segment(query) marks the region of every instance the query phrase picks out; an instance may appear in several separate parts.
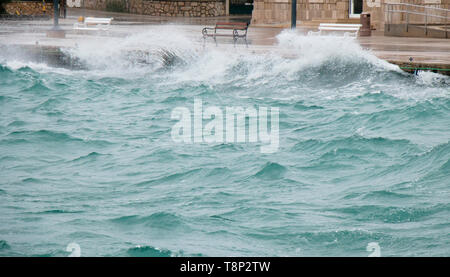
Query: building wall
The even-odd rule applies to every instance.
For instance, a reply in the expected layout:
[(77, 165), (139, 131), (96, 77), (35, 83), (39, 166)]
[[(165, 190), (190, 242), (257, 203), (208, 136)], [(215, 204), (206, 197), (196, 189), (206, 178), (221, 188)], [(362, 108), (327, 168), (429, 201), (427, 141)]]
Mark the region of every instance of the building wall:
[[(350, 0), (297, 0), (297, 20), (303, 23), (307, 23), (312, 21), (319, 22), (344, 22), (349, 19), (349, 8)], [(270, 24), (274, 24), (289, 25), (291, 14), (291, 0), (254, 0), (254, 7), (252, 19), (252, 23), (261, 25)], [(384, 31), (384, 24), (387, 18), (385, 11), (386, 3), (406, 3), (450, 9), (450, 0), (363, 0), (363, 12), (369, 12), (371, 15), (371, 24), (376, 30)], [(392, 18), (393, 22), (406, 22), (406, 16), (399, 14), (393, 14)], [(423, 16), (410, 16), (410, 22), (423, 22)], [(443, 21), (438, 19), (429, 19), (429, 23), (438, 23)], [(437, 11), (433, 13), (440, 14)]]
[(107, 1), (114, 1), (123, 3), (123, 12), (128, 12), (137, 14), (141, 14), (159, 16), (182, 16), (201, 17), (220, 16), (225, 15), (225, 0), (163, 0), (156, 1), (148, 0), (84, 0), (84, 7), (90, 9), (107, 10)]
[(285, 23), (289, 22), (290, 18), (290, 2), (287, 0), (254, 0), (254, 6), (252, 14), (252, 24), (272, 24)]
[[(304, 21), (309, 21), (319, 19), (337, 20), (338, 19), (348, 19), (349, 4), (349, 0), (297, 0), (297, 20)], [(291, 0), (255, 0), (252, 21), (255, 24), (270, 24), (277, 23), (275, 24), (289, 23), (291, 15)]]
[[(406, 23), (407, 19), (406, 14), (402, 13), (392, 13), (388, 19), (387, 4), (406, 3), (431, 7), (450, 9), (450, 0), (366, 0), (363, 4), (363, 11), (371, 13), (371, 22), (374, 27), (378, 30), (384, 31), (384, 25), (386, 22), (390, 22), (393, 24), (402, 24)], [(416, 15), (410, 14), (408, 17), (408, 22), (413, 24), (416, 23), (424, 23), (424, 15)], [(433, 23), (437, 24), (445, 22), (445, 20), (437, 18), (429, 17), (426, 22), (433, 24)], [(436, 10), (434, 11), (428, 11), (432, 14), (440, 16), (446, 16), (444, 12)], [(425, 9), (419, 8), (410, 7), (409, 10), (423, 13)], [(450, 18), (450, 11), (448, 15)]]

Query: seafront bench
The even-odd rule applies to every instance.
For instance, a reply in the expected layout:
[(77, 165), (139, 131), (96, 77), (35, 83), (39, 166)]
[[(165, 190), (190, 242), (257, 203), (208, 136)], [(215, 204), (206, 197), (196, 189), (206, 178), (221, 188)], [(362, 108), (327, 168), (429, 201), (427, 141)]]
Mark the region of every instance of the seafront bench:
[(320, 23), (320, 24), (318, 28), (319, 32), (315, 32), (311, 31), (307, 33), (310, 35), (322, 35), (322, 31), (333, 32), (344, 32), (344, 36), (346, 36), (357, 37), (359, 30), (362, 25), (360, 24), (347, 24), (327, 23)]
[(110, 26), (113, 19), (114, 18), (104, 18), (86, 17), (83, 23), (75, 23), (74, 26), (74, 30), (88, 30), (93, 31), (104, 30), (104, 31), (108, 30)]
[(217, 45), (216, 37), (232, 37), (234, 45), (239, 38), (243, 38), (248, 48), (247, 38), (248, 22), (217, 22), (215, 27), (207, 27), (203, 28), (202, 32), (204, 43), (208, 37), (212, 37)]

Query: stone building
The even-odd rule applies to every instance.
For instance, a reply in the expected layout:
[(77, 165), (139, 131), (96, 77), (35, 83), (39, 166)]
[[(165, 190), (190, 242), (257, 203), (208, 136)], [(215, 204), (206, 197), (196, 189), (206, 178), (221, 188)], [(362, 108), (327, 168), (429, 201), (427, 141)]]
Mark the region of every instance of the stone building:
[[(384, 25), (387, 19), (386, 10), (386, 4), (405, 3), (450, 9), (450, 0), (297, 0), (297, 26), (302, 24), (312, 26), (321, 22), (334, 23), (358, 23), (361, 12), (369, 12), (371, 15), (372, 28), (382, 31), (384, 30)], [(252, 23), (255, 25), (265, 25), (267, 24), (288, 26), (291, 19), (291, 0), (254, 0), (254, 7), (252, 17)], [(405, 21), (405, 14), (394, 14), (391, 19), (398, 23)], [(410, 16), (410, 22), (418, 21), (423, 21), (423, 16)], [(437, 14), (444, 16), (444, 12), (440, 14), (436, 11)], [(436, 18), (430, 18), (429, 20), (436, 20)], [(418, 11), (424, 12), (419, 9)]]

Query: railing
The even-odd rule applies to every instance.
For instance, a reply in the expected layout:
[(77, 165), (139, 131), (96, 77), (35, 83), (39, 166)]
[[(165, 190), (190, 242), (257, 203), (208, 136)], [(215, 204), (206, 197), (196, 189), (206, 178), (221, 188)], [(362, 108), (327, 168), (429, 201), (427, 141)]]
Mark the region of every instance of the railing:
[[(392, 17), (394, 13), (406, 14), (406, 31), (407, 33), (410, 23), (410, 16), (419, 15), (424, 17), (424, 21), (419, 24), (425, 26), (424, 31), (426, 36), (428, 33), (428, 26), (432, 23), (432, 19), (436, 19), (436, 23), (444, 25), (445, 37), (448, 38), (448, 30), (450, 19), (450, 10), (446, 9), (421, 5), (410, 4), (406, 3), (386, 3), (387, 27), (390, 32), (390, 26), (392, 23)], [(422, 9), (424, 11), (416, 11)], [(439, 15), (433, 13), (440, 13)]]

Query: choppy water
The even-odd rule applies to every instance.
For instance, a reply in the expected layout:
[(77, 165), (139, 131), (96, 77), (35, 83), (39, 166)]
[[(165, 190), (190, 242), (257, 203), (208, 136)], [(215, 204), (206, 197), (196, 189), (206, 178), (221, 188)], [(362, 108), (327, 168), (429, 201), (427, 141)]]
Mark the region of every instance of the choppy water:
[[(302, 37), (287, 33), (279, 37), (279, 48), (296, 48), (297, 58), (287, 58), (276, 53), (252, 54), (231, 48), (223, 51), (210, 46), (204, 51), (195, 50), (190, 40), (179, 34), (173, 40), (159, 38), (157, 47), (173, 52), (177, 58), (169, 60), (159, 51), (137, 55), (122, 50), (135, 46), (153, 45), (155, 33), (134, 38), (111, 40), (106, 49), (86, 42), (70, 52), (87, 66), (86, 70), (72, 71), (1, 58), (0, 75), (0, 256), (67, 256), (66, 247), (71, 241), (80, 244), (82, 256), (266, 256), (367, 256), (366, 245), (371, 242), (379, 243), (383, 256), (450, 256), (450, 78), (431, 73), (408, 75), (378, 59), (351, 40)], [(202, 99), (204, 106), (279, 107), (280, 150), (272, 154), (261, 154), (258, 143), (181, 144), (171, 141), (171, 128), (177, 122), (170, 118), (174, 107), (183, 106), (192, 110), (194, 98)]]

